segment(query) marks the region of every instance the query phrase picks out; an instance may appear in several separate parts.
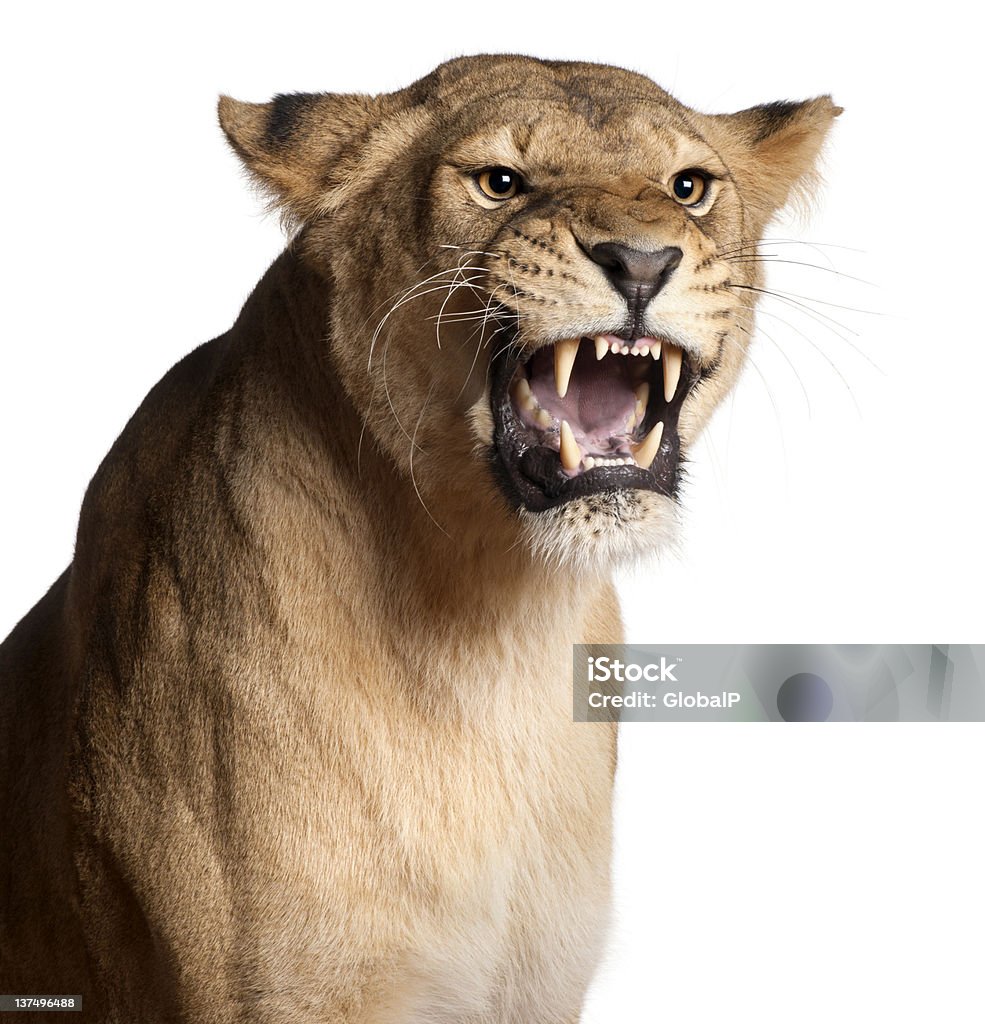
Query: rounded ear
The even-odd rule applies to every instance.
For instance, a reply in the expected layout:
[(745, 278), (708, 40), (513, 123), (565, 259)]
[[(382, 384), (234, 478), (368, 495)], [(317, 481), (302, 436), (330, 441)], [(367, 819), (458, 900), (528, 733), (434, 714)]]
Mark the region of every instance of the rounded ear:
[(834, 119), (844, 111), (828, 95), (799, 102), (782, 101), (756, 106), (732, 114), (712, 116), (708, 119), (743, 192), (743, 200), (754, 209), (762, 225), (793, 199), (809, 204), (819, 180), (818, 166), (820, 154)]
[(322, 207), (325, 196), (339, 181), (347, 153), (370, 132), (379, 117), (379, 101), (371, 96), (327, 94), (297, 93), (276, 96), (268, 103), (241, 102), (224, 95), (218, 101), (218, 119), (227, 139), (248, 170), (290, 219), (303, 220), (315, 214)]

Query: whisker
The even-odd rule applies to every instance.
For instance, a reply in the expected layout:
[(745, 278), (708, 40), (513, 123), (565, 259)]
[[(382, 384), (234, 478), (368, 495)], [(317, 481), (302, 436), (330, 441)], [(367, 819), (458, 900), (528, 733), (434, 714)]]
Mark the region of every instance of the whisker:
[(749, 351), (747, 351), (746, 356), (762, 383), (770, 402), (778, 429), (781, 448), (781, 454), (784, 466), (784, 472), (788, 471), (789, 463), (783, 421), (768, 381)]
[(391, 339), (389, 335), (383, 349), (381, 374), (384, 392), (390, 411), (399, 428), (406, 438), (411, 441), (412, 446), (416, 444), (403, 425), (397, 413), (389, 390), (387, 376), (387, 357), (390, 345)]
[(830, 263), (830, 256), (821, 250), (832, 248), (861, 254), (866, 251), (840, 244), (808, 241), (801, 239), (764, 237), (756, 239), (736, 240), (744, 244), (733, 243), (718, 251), (717, 256), (723, 256), (733, 254), (745, 249), (755, 248), (760, 245), (801, 245), (815, 250)]
[(736, 284), (731, 284), (725, 287), (732, 289), (751, 291), (784, 302), (814, 319), (822, 326), (824, 326), (840, 337), (842, 337), (835, 328), (839, 328), (855, 337), (859, 337), (859, 332), (853, 330), (846, 325), (822, 312), (816, 310), (802, 302), (771, 290), (751, 286)]
[(489, 339), (484, 340), (483, 336), (485, 330), (485, 326), (488, 321), (484, 320), (479, 327), (474, 330), (464, 344), (467, 345), (478, 331), (480, 336), (475, 349), (470, 367), (462, 386), (456, 398), (460, 398), (468, 386), (469, 381), (477, 363), (479, 353), (488, 342), (499, 333), (506, 330), (508, 325), (504, 324), (499, 327), (490, 335)]
[[(885, 370), (877, 363), (849, 337), (845, 337), (837, 328), (856, 338), (860, 336), (858, 332), (854, 331), (837, 320), (800, 302), (781, 294), (765, 290), (763, 294), (783, 302), (805, 315), (833, 334), (848, 346), (878, 372), (885, 376)], [(746, 286), (730, 286), (741, 288)]]
[[(424, 291), (415, 291), (419, 288), (433, 280), (440, 275), (434, 275), (427, 281), (421, 282), (409, 289), (401, 299), (391, 307), (378, 324), (372, 337), (369, 348), (369, 357), (367, 368), (371, 368), (375, 345), (382, 329), (390, 317), (402, 306), (430, 294), (450, 288), (455, 284), (454, 279)], [(485, 268), (474, 268), (483, 270)]]
[(739, 284), (733, 284), (725, 286), (756, 291), (765, 294), (770, 294), (776, 297), (785, 297), (791, 300), (799, 300), (805, 303), (814, 303), (861, 314), (876, 316), (884, 316), (880, 311), (864, 309), (850, 306), (799, 294), (776, 289), (763, 289), (752, 286)]
[[(396, 300), (400, 296), (406, 294), (418, 285), (414, 284), (410, 289), (398, 290), (382, 300), (370, 310), (359, 330), (360, 334), (380, 309)], [(424, 261), (414, 272), (415, 276), (421, 273), (426, 266), (442, 258), (443, 254), (437, 254)], [(452, 273), (457, 268), (449, 268), (446, 270), (440, 271), (420, 283), (425, 283), (439, 276), (443, 273)]]
[(745, 255), (722, 257), (727, 262), (774, 264), (775, 263), (800, 266), (819, 270), (825, 272), (835, 274), (841, 277), (872, 287), (877, 287), (874, 283), (853, 275), (847, 274), (832, 267), (826, 267), (816, 264), (779, 258), (769, 254), (757, 255), (753, 254)]
[(417, 497), (429, 518), (434, 524), (447, 538), (452, 539), (447, 532), (434, 517), (423, 498), (416, 480), (414, 469), (414, 453), (415, 447), (423, 453), (424, 451), (416, 442), (416, 438), (425, 413), (434, 391), (437, 382), (435, 380), (430, 388), (423, 404), (414, 429), (414, 433), (410, 440), (409, 467), (411, 480)]
[(757, 312), (777, 320), (799, 335), (810, 344), (827, 363), (839, 378), (849, 394), (857, 413), (861, 418), (862, 413), (853, 389), (848, 380), (829, 356), (822, 346), (818, 345), (812, 338), (787, 320), (768, 310), (760, 308)]
[[(440, 351), (441, 347), (441, 341), (440, 337), (441, 319), (447, 304), (453, 294), (459, 287), (468, 286), (473, 282), (479, 279), (482, 275), (478, 274), (466, 280), (463, 280), (450, 287), (439, 309), (436, 320), (435, 333), (437, 346)], [(488, 274), (488, 270), (483, 271)]]
[(751, 330), (736, 322), (735, 326), (751, 340), (761, 333), (773, 345), (790, 368), (797, 380), (805, 401), (809, 418), (813, 418), (812, 408), (808, 389), (792, 360), (784, 348), (760, 325), (756, 325), (755, 330)]
[[(458, 313), (447, 314), (442, 318), (444, 323), (466, 323), (488, 318), (484, 305), (483, 309), (465, 311)], [(437, 315), (431, 315), (425, 319), (433, 320), (437, 320)], [(512, 317), (516, 314), (510, 314)]]

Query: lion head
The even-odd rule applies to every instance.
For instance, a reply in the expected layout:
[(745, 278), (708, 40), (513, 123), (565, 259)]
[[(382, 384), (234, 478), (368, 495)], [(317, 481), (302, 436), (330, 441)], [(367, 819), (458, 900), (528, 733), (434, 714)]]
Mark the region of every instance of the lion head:
[(408, 476), (439, 525), (501, 515), (542, 555), (575, 564), (597, 565), (654, 548), (674, 522), (684, 454), (742, 369), (762, 271), (752, 256), (770, 218), (796, 195), (810, 194), (819, 150), (838, 110), (829, 97), (764, 105), (725, 115), (703, 115), (683, 105), (642, 75), (607, 66), (506, 56), (453, 59), (405, 90), (383, 95), (284, 94), (263, 105), (220, 99), (220, 122), (237, 153), (297, 228), (296, 251), (320, 272), (332, 296), (328, 343), (336, 369), (378, 447)]

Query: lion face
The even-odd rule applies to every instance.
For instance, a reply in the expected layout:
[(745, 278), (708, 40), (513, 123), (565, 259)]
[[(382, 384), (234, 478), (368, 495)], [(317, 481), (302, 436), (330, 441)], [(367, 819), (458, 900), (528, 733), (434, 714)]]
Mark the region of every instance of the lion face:
[(301, 224), (301, 249), (334, 283), (331, 341), (338, 368), (377, 443), (413, 481), (423, 501), (457, 507), (466, 516), (507, 503), (535, 552), (560, 560), (593, 565), (654, 547), (673, 524), (684, 454), (742, 368), (751, 330), (759, 264), (750, 258), (769, 218), (807, 181), (836, 109), (828, 98), (759, 107), (731, 115), (706, 116), (687, 109), (643, 76), (609, 67), (508, 57), (454, 60), (404, 91), (382, 97), (295, 96), (258, 106), (223, 101), (219, 116), (236, 149)]

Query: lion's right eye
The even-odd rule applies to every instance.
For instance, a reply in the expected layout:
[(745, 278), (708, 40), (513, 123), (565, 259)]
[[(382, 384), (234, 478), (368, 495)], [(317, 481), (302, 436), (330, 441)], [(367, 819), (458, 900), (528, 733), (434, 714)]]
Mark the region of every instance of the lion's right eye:
[(479, 188), (485, 196), (491, 199), (501, 201), (510, 199), (517, 195), (520, 190), (522, 179), (517, 172), (505, 167), (495, 167), (480, 172), (474, 177)]

